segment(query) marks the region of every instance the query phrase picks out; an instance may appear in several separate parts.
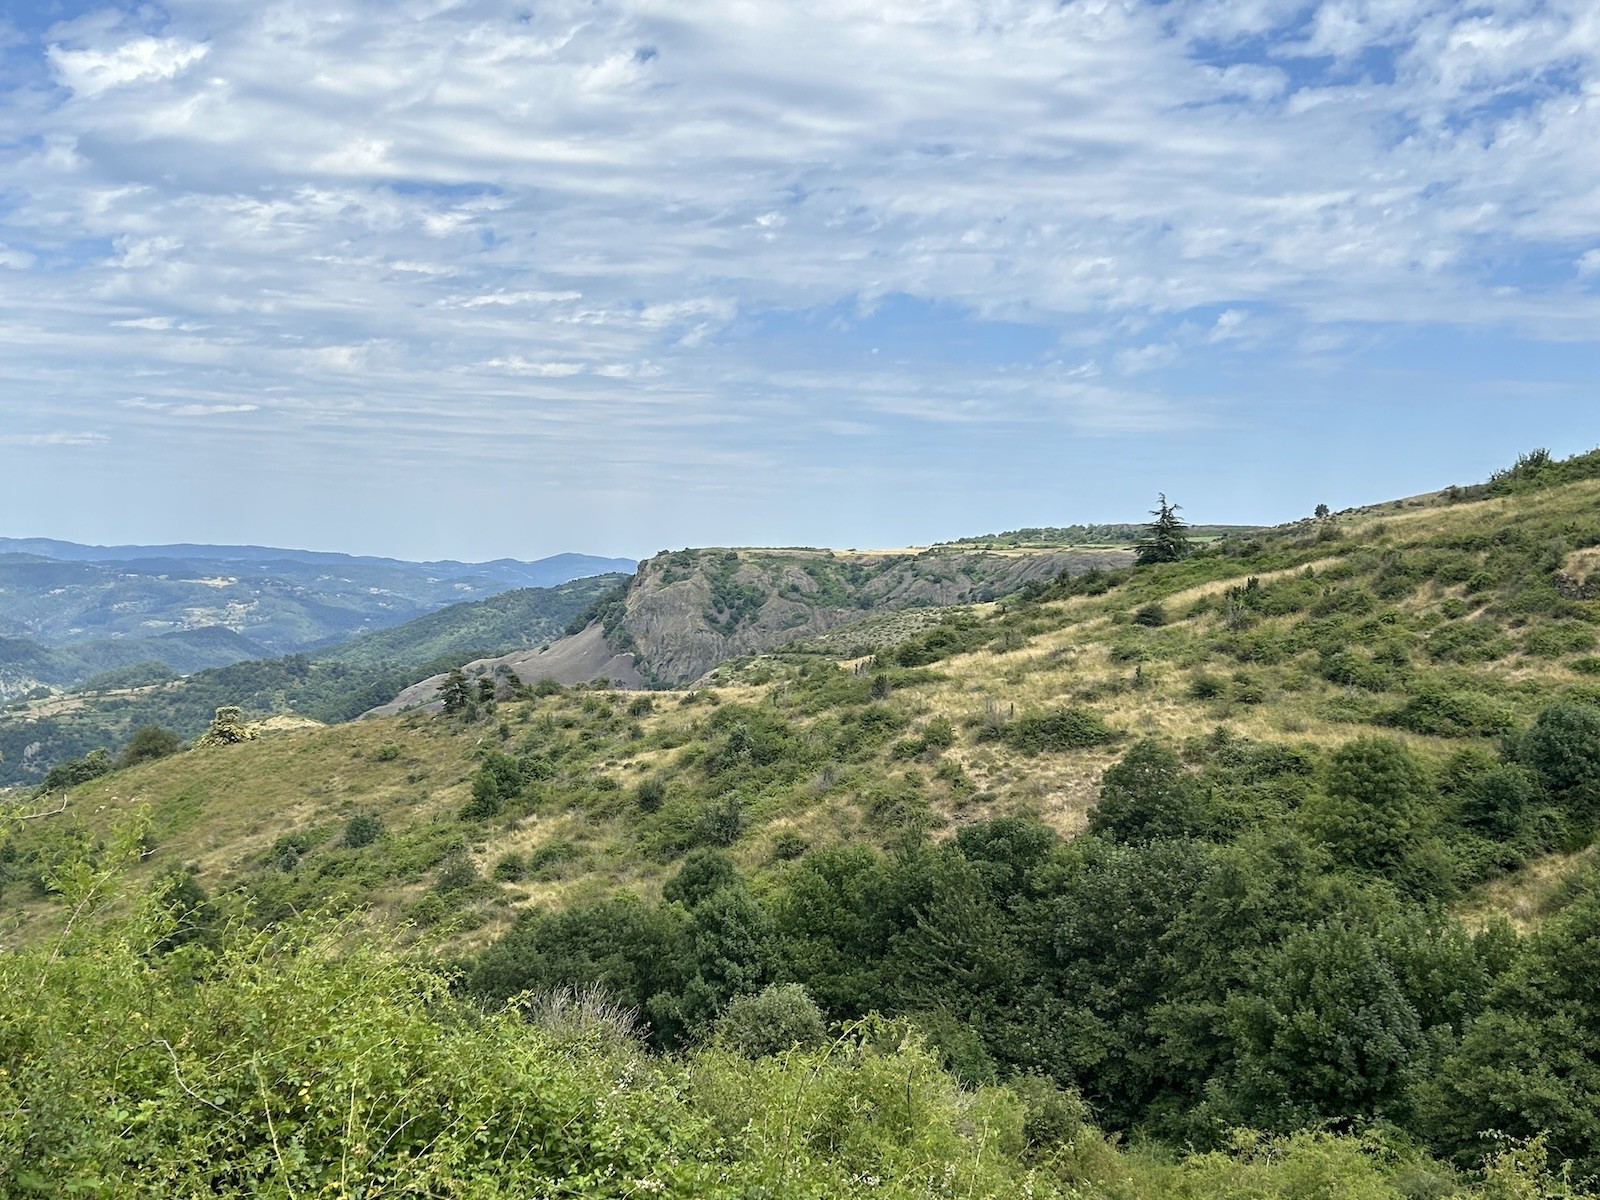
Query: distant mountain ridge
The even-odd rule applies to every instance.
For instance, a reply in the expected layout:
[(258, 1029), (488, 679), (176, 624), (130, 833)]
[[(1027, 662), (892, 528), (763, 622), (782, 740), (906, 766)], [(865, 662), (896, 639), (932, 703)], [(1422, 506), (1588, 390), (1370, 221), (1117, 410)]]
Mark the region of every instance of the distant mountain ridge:
[(503, 558), (489, 563), (439, 562), (426, 563), (270, 547), (182, 545), (97, 547), (45, 538), (0, 538), (0, 702), (42, 687), (72, 687), (104, 672), (159, 662), (178, 674), (278, 655), (318, 651), (428, 615), (463, 601), (480, 600), (518, 589), (557, 587), (574, 579), (633, 571), (632, 560), (566, 553), (531, 562)]
[[(496, 679), (509, 672), (525, 684), (546, 678), (565, 685), (602, 678), (619, 687), (680, 686), (698, 679), (728, 658), (771, 650), (854, 623), (869, 615), (990, 601), (1032, 584), (1132, 564), (1130, 549), (1064, 548), (987, 553), (945, 548), (883, 552), (846, 552), (808, 548), (708, 548), (663, 552), (643, 562), (630, 581), (600, 596), (568, 628), (566, 637), (536, 651), (523, 650), (461, 664), (470, 679)], [(418, 682), (368, 715), (390, 715), (414, 707), (435, 705), (445, 673)]]
[(155, 638), (104, 640), (50, 650), (22, 640), (0, 638), (0, 695), (28, 696), (35, 680), (68, 687), (69, 677), (87, 679), (75, 689), (0, 706), (0, 784), (36, 782), (49, 766), (103, 744), (121, 745), (138, 725), (158, 723), (191, 737), (204, 730), (218, 705), (240, 705), (256, 717), (292, 713), (320, 721), (343, 721), (387, 700), (412, 683), (469, 659), (541, 646), (558, 638), (574, 617), (628, 578), (620, 573), (575, 579), (550, 589), (514, 589), (431, 612), (402, 625), (364, 634), (324, 651), (272, 657), (226, 629), (212, 627)]
[(466, 562), (454, 560), (414, 561), (385, 557), (251, 545), (216, 545), (189, 543), (99, 546), (47, 538), (0, 538), (0, 553), (29, 555), (65, 562), (142, 562), (152, 560), (225, 563), (265, 566), (289, 562), (306, 565), (383, 567), (423, 570), (443, 580), (470, 577), (494, 578), (513, 587), (551, 587), (575, 578), (617, 572), (632, 573), (636, 560), (565, 552), (530, 561), (502, 558), (481, 562)]

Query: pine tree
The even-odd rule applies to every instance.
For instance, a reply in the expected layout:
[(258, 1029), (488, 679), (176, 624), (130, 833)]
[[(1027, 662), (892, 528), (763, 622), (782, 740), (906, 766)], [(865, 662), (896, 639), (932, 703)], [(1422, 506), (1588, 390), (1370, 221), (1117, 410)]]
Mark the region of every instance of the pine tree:
[(1140, 565), (1178, 561), (1188, 556), (1192, 548), (1187, 535), (1188, 524), (1176, 514), (1181, 510), (1177, 504), (1169, 504), (1163, 492), (1159, 496), (1157, 509), (1150, 511), (1155, 520), (1147, 527), (1147, 537), (1138, 543), (1136, 563)]
[(440, 692), (443, 701), (445, 713), (453, 715), (465, 712), (473, 702), (467, 679), (463, 671), (458, 668), (448, 674)]

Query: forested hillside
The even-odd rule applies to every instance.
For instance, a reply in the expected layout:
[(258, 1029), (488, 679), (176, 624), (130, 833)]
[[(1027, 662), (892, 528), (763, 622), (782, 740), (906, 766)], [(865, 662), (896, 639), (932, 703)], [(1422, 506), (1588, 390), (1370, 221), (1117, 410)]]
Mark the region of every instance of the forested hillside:
[[(1583, 1195), (1600, 1168), (1600, 881), (1590, 853), (1600, 824), (1600, 452), (1559, 463), (1534, 454), (1483, 485), (1203, 544), (1157, 541), (1142, 564), (1034, 580), (998, 601), (967, 603), (916, 629), (861, 623), (838, 645), (815, 640), (724, 663), (689, 691), (547, 685), (453, 691), (443, 715), (417, 713), (168, 754), (32, 800), (4, 846), (4, 902), (17, 916), (7, 987), (10, 1003), (7, 1077), (16, 1109), (56, 1114), (52, 1127), (8, 1141), (14, 1177), (131, 1179), (119, 1135), (175, 1188), (338, 1187), (328, 1166), (485, 1196), (506, 1181), (565, 1179), (569, 1194), (1530, 1197)], [(119, 894), (111, 924), (67, 918), (99, 879)], [(64, 1014), (88, 1010), (99, 1032), (80, 1040)], [(331, 967), (354, 941), (387, 947)]]
[(366, 634), (323, 652), (235, 662), (198, 671), (181, 680), (165, 663), (146, 661), (92, 679), (71, 694), (49, 696), (0, 708), (0, 782), (37, 783), (51, 767), (101, 747), (119, 749), (140, 726), (158, 725), (190, 738), (203, 732), (218, 706), (240, 706), (256, 718), (292, 713), (320, 722), (349, 721), (417, 680), (469, 659), (553, 639), (596, 597), (617, 587), (619, 575), (600, 575), (549, 588), (521, 588), (480, 601), (457, 604), (394, 628)]
[(248, 546), (91, 547), (46, 539), (0, 538), (0, 702), (40, 687), (72, 687), (103, 673), (155, 660), (179, 674), (251, 659), (315, 650), (369, 631), (389, 628), (449, 605), (518, 588), (556, 586), (577, 578), (633, 569), (632, 561), (566, 554), (531, 562), (425, 563)]

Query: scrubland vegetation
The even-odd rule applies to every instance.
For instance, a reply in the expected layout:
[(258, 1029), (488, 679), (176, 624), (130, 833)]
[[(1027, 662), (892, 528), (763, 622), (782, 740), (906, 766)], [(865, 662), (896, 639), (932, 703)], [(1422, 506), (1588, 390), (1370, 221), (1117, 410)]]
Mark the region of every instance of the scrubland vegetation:
[(447, 716), (413, 715), (145, 758), (33, 798), (0, 851), (1, 900), (15, 912), (0, 1021), (0, 1180), (20, 1194), (431, 1195), (1529, 1197), (1589, 1195), (1600, 1161), (1600, 883), (1590, 853), (1600, 820), (1600, 453), (1558, 463), (1534, 454), (1480, 487), (1212, 542), (1147, 566), (1060, 579), (860, 646), (821, 645), (732, 662), (689, 691), (523, 688), (510, 700), (465, 692)]

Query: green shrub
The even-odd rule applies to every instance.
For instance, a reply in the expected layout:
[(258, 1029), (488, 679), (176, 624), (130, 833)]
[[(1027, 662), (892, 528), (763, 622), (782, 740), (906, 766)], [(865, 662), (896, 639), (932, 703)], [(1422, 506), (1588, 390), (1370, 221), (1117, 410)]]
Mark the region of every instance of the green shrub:
[(523, 880), (527, 874), (527, 864), (523, 856), (515, 852), (509, 852), (502, 855), (496, 862), (492, 871), (492, 876), (497, 882), (513, 882)]
[(1153, 628), (1165, 625), (1169, 619), (1167, 612), (1159, 602), (1150, 602), (1135, 609), (1130, 618), (1134, 624)]
[(1581, 621), (1567, 620), (1552, 622), (1541, 622), (1534, 625), (1523, 634), (1522, 645), (1523, 651), (1531, 656), (1545, 658), (1556, 658), (1593, 649), (1596, 642), (1596, 632), (1593, 626)]
[(665, 785), (659, 777), (652, 776), (641, 781), (634, 791), (634, 804), (642, 813), (653, 813), (660, 809), (665, 798)]
[(1393, 724), (1415, 733), (1444, 737), (1492, 736), (1507, 732), (1513, 725), (1512, 715), (1507, 710), (1482, 696), (1471, 692), (1430, 689), (1414, 696), (1389, 717)]
[(803, 986), (791, 983), (770, 985), (758, 994), (735, 996), (717, 1027), (717, 1036), (725, 1044), (749, 1058), (758, 1058), (793, 1049), (805, 1049), (822, 1043), (827, 1032), (822, 1013)]
[(347, 824), (343, 839), (346, 846), (356, 848), (367, 846), (378, 840), (384, 832), (383, 820), (375, 814), (364, 813), (353, 816)]
[(1024, 753), (1059, 752), (1102, 745), (1111, 739), (1113, 733), (1095, 713), (1083, 709), (1062, 707), (1021, 716), (1007, 725), (1004, 732), (1005, 742)]
[(142, 762), (152, 761), (175, 754), (182, 748), (183, 740), (178, 733), (158, 725), (145, 725), (136, 730), (118, 758), (117, 763), (118, 768), (126, 768)]

